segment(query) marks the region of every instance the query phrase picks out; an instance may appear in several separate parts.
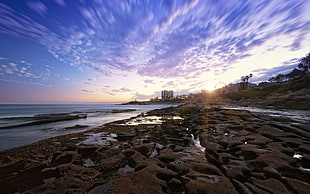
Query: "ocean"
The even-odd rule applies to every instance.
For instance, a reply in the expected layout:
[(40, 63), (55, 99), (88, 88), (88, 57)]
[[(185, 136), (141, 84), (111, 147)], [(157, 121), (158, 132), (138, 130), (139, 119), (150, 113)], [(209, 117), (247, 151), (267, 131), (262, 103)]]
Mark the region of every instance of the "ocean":
[(125, 105), (102, 103), (87, 103), (85, 104), (0, 104), (0, 150), (3, 150), (28, 144), (44, 139), (56, 136), (83, 131), (102, 125), (106, 123), (118, 120), (125, 119), (135, 116), (141, 113), (156, 109), (164, 108), (170, 106), (175, 106), (175, 104), (169, 104), (133, 105)]

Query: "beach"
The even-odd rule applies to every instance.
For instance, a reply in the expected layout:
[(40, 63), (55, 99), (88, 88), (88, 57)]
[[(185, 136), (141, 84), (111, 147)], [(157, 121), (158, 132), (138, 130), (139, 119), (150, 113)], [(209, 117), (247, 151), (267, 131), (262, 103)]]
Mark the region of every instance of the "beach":
[(245, 110), (217, 105), (192, 102), (180, 106), (154, 110), (128, 119), (113, 122), (82, 132), (49, 138), (29, 145), (11, 149), (0, 152), (0, 187), (2, 193), (66, 193), (198, 193), (306, 193), (310, 188), (309, 182), (310, 170), (309, 119), (287, 115), (277, 115), (264, 112)]

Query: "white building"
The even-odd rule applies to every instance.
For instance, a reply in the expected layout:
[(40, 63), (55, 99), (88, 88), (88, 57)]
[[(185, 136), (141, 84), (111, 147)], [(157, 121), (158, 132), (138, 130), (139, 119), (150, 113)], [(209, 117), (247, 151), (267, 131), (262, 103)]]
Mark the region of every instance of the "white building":
[(173, 98), (173, 91), (172, 90), (168, 91), (170, 90), (164, 90), (160, 93), (162, 94), (162, 99), (163, 101), (168, 100), (172, 100)]

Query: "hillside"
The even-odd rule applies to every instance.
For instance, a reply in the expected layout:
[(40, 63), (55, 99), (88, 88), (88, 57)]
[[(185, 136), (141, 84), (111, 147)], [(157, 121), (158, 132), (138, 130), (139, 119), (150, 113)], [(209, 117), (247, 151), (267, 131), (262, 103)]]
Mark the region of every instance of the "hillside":
[(297, 79), (284, 82), (270, 83), (265, 86), (254, 89), (248, 90), (242, 90), (237, 92), (222, 94), (222, 97), (227, 101), (238, 104), (242, 105), (261, 106), (271, 106), (281, 108), (297, 109), (310, 110), (310, 76), (309, 74)]

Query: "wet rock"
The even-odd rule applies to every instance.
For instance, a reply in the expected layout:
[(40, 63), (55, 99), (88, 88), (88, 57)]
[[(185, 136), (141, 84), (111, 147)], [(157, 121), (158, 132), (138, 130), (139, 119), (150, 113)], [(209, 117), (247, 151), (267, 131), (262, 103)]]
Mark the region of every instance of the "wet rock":
[(272, 178), (265, 180), (260, 180), (253, 177), (251, 177), (250, 180), (252, 183), (260, 188), (261, 188), (272, 193), (290, 193), (288, 189), (279, 181), (276, 179)]
[(46, 168), (46, 165), (43, 165), (24, 170), (18, 173), (13, 176), (9, 176), (4, 179), (1, 179), (0, 182), (1, 193), (12, 193), (25, 191), (42, 184), (44, 184), (43, 179), (44, 181), (44, 173), (42, 173), (42, 169)]
[(180, 192), (184, 191), (184, 189), (181, 181), (175, 178), (172, 178), (168, 183), (169, 191), (172, 192)]
[(125, 166), (125, 167), (118, 169), (117, 173), (120, 175), (122, 175), (129, 172), (134, 172), (135, 170), (135, 168), (131, 168), (127, 163)]
[(310, 185), (309, 183), (301, 181), (296, 179), (285, 177), (284, 179), (285, 181), (295, 194), (296, 193), (309, 193)]
[(250, 183), (247, 182), (243, 184), (252, 192), (249, 193), (254, 193), (265, 194), (269, 194), (270, 192), (264, 190)]
[[(127, 162), (130, 166), (135, 167), (143, 161), (145, 160), (146, 156), (142, 155), (140, 152), (134, 151), (132, 153), (131, 152), (129, 156), (128, 153), (128, 152), (123, 153), (126, 155), (127, 161)], [(136, 169), (137, 171), (137, 168)]]
[(121, 154), (114, 155), (108, 158), (106, 158), (102, 160), (97, 163), (98, 169), (100, 169), (101, 172), (106, 173), (107, 173), (111, 171), (119, 169), (120, 167), (125, 165), (125, 161), (126, 157), (124, 154), (120, 153)]
[(229, 179), (221, 176), (206, 176), (202, 177), (198, 177), (195, 179), (194, 180), (190, 180), (186, 185), (186, 192), (189, 193), (226, 193), (235, 194), (239, 193), (234, 187), (232, 183), (231, 183)]
[(147, 167), (153, 166), (164, 167), (164, 163), (155, 158), (146, 158), (146, 159), (142, 161), (136, 166), (135, 170), (136, 172), (143, 169)]
[(154, 145), (152, 144), (143, 144), (139, 146), (136, 146), (134, 149), (139, 152), (145, 156), (149, 156), (152, 152), (153, 148), (154, 150)]
[(79, 146), (77, 150), (78, 154), (79, 154), (84, 158), (89, 158), (94, 155), (96, 150), (97, 150), (98, 147), (94, 146)]
[(90, 184), (80, 179), (73, 176), (65, 176), (59, 178), (36, 187), (24, 193), (30, 194), (45, 193), (87, 193), (87, 188), (90, 187)]
[(277, 169), (280, 173), (281, 175), (286, 177), (295, 178), (295, 177), (300, 180), (305, 182), (309, 182), (310, 174), (310, 172), (307, 170), (303, 170), (299, 168), (296, 168), (292, 166), (286, 165), (288, 166), (282, 166)]
[(46, 179), (53, 177), (56, 177), (57, 178), (61, 176), (60, 173), (57, 168), (45, 168), (41, 171), (43, 174), (43, 178)]
[(165, 163), (168, 163), (174, 161), (177, 157), (176, 153), (175, 153), (169, 149), (163, 149), (160, 153), (160, 154), (157, 158), (161, 161)]
[(211, 164), (205, 163), (201, 163), (193, 162), (189, 165), (191, 165), (194, 171), (210, 175), (217, 175), (221, 176), (223, 175), (221, 171), (215, 166)]
[(136, 133), (132, 132), (120, 132), (122, 133), (117, 133), (117, 135), (116, 139), (119, 141), (126, 141), (131, 139), (135, 137), (136, 135)]
[(65, 151), (60, 154), (58, 153), (54, 155), (52, 160), (51, 163), (52, 166), (57, 166), (62, 164), (71, 163), (79, 165), (82, 165), (83, 162), (81, 156), (76, 153), (77, 152), (69, 151)]
[(228, 153), (219, 153), (218, 156), (218, 161), (222, 164), (227, 164), (230, 160), (234, 160), (238, 159), (234, 156)]
[(248, 193), (252, 193), (250, 189), (240, 182), (234, 179), (232, 179), (232, 182), (236, 189), (239, 193), (244, 193), (244, 194)]
[(0, 178), (6, 177), (9, 174), (13, 173), (17, 173), (25, 168), (25, 164), (26, 164), (24, 160), (18, 160), (18, 161), (7, 163), (4, 164), (0, 166)]
[(7, 156), (5, 156), (2, 161), (2, 164), (6, 164), (12, 162), (13, 160), (11, 157)]
[(147, 166), (136, 172), (127, 173), (123, 175), (117, 180), (116, 180), (112, 186), (112, 187), (106, 192), (110, 194), (123, 193), (127, 194), (132, 193), (138, 194), (149, 193), (167, 193), (168, 186), (166, 181), (169, 181), (177, 175), (177, 174), (172, 171), (168, 169), (162, 168), (158, 166), (158, 162), (156, 159), (152, 159), (148, 158), (145, 162), (147, 162), (142, 166)]
[(247, 167), (246, 163), (242, 161), (230, 161), (228, 165), (224, 165), (222, 168), (224, 172), (224, 174), (228, 177), (232, 179), (237, 179), (235, 180), (243, 181), (247, 179), (248, 175), (248, 173), (252, 170), (248, 167)]

